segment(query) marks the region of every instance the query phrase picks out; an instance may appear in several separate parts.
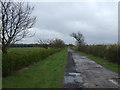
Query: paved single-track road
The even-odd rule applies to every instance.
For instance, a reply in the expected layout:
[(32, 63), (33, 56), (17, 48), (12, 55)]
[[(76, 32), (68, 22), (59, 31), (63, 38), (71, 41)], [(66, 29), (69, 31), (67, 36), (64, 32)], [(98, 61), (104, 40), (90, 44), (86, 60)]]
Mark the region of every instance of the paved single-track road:
[(69, 49), (68, 50), (68, 63), (65, 71), (64, 80), (64, 88), (119, 88), (118, 78), (119, 79), (120, 79), (119, 75), (116, 73), (111, 71), (91, 60), (86, 57), (74, 52), (73, 50)]

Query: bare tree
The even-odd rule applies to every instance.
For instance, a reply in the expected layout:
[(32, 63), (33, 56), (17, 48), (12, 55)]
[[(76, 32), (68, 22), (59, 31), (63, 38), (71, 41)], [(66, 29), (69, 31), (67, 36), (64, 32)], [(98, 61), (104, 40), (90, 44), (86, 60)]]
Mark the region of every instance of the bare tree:
[[(2, 22), (1, 22), (1, 13), (0, 13), (0, 43), (1, 43), (1, 34), (2, 34)], [(1, 11), (0, 11), (1, 12)]]
[(73, 37), (76, 39), (76, 40), (79, 46), (80, 45), (84, 45), (85, 44), (84, 39), (84, 37), (82, 33), (78, 32), (79, 33), (73, 33), (69, 35)]
[(36, 42), (39, 43), (40, 46), (46, 48), (47, 48), (51, 45), (49, 44), (54, 40), (50, 39), (42, 39), (38, 37), (37, 39), (36, 37)]
[(59, 39), (48, 39), (44, 40), (39, 38), (37, 38), (37, 42), (42, 45), (46, 47), (47, 44), (47, 48), (49, 45), (49, 47), (58, 48), (64, 48), (66, 46), (63, 40)]
[(46, 39), (42, 39), (38, 38), (35, 40), (40, 44), (51, 44), (49, 43), (53, 40), (48, 39), (44, 40)]
[(24, 38), (30, 36), (30, 33), (28, 29), (29, 29), (30, 27), (31, 29), (34, 24), (36, 20), (36, 17), (31, 17), (31, 14), (34, 8), (34, 7), (29, 6), (29, 5), (27, 2), (26, 4), (23, 2), (14, 2), (8, 1), (10, 2), (4, 2), (0, 0), (1, 7), (1, 11), (2, 15), (1, 14), (2, 19), (1, 17), (2, 27), (1, 26), (2, 34), (2, 51), (3, 53), (7, 53), (8, 47), (9, 49), (10, 44), (12, 44), (18, 41), (19, 41)]
[(63, 40), (59, 39), (54, 39), (56, 40), (53, 40), (50, 42), (50, 46), (54, 48), (65, 48), (66, 45), (65, 44)]

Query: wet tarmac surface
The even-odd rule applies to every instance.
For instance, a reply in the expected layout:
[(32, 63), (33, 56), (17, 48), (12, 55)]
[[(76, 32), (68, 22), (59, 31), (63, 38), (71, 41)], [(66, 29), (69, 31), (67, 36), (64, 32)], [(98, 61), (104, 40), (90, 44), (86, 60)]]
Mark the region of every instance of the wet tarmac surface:
[(91, 60), (86, 57), (76, 53), (73, 50), (69, 49), (68, 50), (68, 62), (65, 73), (64, 78), (64, 88), (120, 88), (120, 86), (118, 82), (117, 82), (120, 78), (117, 73), (111, 71), (107, 69), (102, 66)]

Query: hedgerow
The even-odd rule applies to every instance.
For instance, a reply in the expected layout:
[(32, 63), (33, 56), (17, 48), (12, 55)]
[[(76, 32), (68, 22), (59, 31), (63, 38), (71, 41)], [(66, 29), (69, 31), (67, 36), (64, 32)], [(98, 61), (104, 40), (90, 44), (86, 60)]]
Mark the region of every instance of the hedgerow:
[(84, 46), (84, 48), (79, 48), (79, 51), (85, 52), (85, 53), (93, 55), (104, 59), (112, 62), (120, 64), (120, 56), (118, 55), (120, 51), (120, 48), (117, 48), (120, 46), (116, 45), (87, 45), (89, 46)]
[(21, 69), (32, 64), (42, 60), (55, 53), (61, 50), (62, 49), (43, 49), (39, 48), (35, 49), (34, 48), (32, 49), (16, 49), (10, 50), (7, 54), (3, 54), (2, 57), (2, 72), (3, 76), (7, 76), (12, 74), (16, 71)]

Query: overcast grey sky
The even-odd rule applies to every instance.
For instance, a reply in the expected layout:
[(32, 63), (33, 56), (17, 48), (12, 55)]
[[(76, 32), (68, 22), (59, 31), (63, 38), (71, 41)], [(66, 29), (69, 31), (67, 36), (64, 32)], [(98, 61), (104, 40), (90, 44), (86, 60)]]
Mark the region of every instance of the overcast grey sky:
[(117, 2), (88, 2), (90, 3), (84, 2), (73, 3), (71, 2), (63, 2), (65, 3), (59, 2), (31, 2), (30, 5), (33, 5), (35, 8), (32, 15), (37, 17), (36, 25), (35, 23), (34, 27), (30, 30), (32, 34), (33, 33), (36, 32), (35, 37), (23, 39), (22, 43), (36, 43), (36, 38), (47, 39), (53, 39), (58, 38), (64, 40), (65, 43), (70, 43), (74, 44), (75, 42), (74, 38), (70, 37), (70, 33), (75, 32), (77, 33), (79, 31), (83, 34), (85, 38), (85, 42), (88, 44), (102, 44), (117, 43), (118, 39), (118, 9)]

